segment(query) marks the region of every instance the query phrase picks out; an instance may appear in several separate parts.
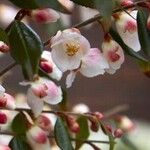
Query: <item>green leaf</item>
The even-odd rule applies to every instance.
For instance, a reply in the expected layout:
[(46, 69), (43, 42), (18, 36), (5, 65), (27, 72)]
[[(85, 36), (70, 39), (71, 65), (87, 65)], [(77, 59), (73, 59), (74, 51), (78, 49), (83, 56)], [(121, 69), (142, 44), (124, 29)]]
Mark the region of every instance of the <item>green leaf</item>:
[(108, 136), (110, 144), (109, 150), (114, 150), (115, 146), (115, 139), (112, 134), (112, 132), (111, 134), (102, 122), (100, 122), (100, 125), (104, 133)]
[(0, 41), (2, 41), (8, 44), (9, 42), (8, 43), (8, 38), (6, 33), (5, 30), (4, 31), (1, 27), (0, 30)]
[(25, 134), (28, 129), (28, 122), (26, 116), (21, 112), (18, 114), (17, 114), (12, 123), (11, 126), (12, 129), (15, 134), (20, 134), (21, 135)]
[(113, 5), (113, 1), (111, 0), (85, 0), (87, 1), (81, 0), (70, 0), (79, 5), (80, 5), (91, 8), (97, 9), (103, 17), (109, 18), (109, 20), (112, 13)]
[(148, 62), (148, 60), (142, 56), (142, 55), (137, 52), (133, 52), (135, 51), (133, 50), (126, 45), (123, 41), (120, 36), (116, 31), (111, 28), (109, 32), (112, 37), (123, 49), (126, 53), (127, 54), (130, 56), (131, 56), (137, 59), (138, 60), (145, 61), (143, 62)]
[(10, 1), (17, 6), (25, 9), (29, 9), (44, 8), (44, 7), (48, 8), (48, 7), (62, 12), (65, 13), (70, 13), (65, 7), (61, 5), (61, 3), (57, 0), (8, 0)]
[(144, 11), (143, 10), (139, 10), (137, 16), (138, 31), (139, 39), (141, 45), (141, 49), (145, 52), (146, 55), (150, 56), (150, 32), (147, 28), (147, 21), (148, 17)]
[(58, 145), (62, 150), (73, 150), (73, 145), (72, 147), (71, 141), (69, 137), (68, 131), (67, 130), (62, 119), (59, 117), (58, 118), (55, 125), (55, 138)]
[(82, 116), (78, 118), (77, 121), (80, 127), (80, 132), (76, 134), (76, 140), (77, 138), (76, 145), (76, 149), (78, 149), (82, 146), (83, 142), (80, 142), (80, 140), (84, 140), (83, 141), (88, 139), (90, 133), (89, 132), (88, 122), (86, 117)]
[(11, 55), (15, 60), (16, 62), (22, 66), (22, 70), (25, 78), (29, 80), (32, 80), (35, 73), (36, 75), (38, 72), (39, 59), (40, 59), (43, 48), (43, 45), (39, 36), (30, 28), (23, 23), (18, 21), (14, 21), (8, 33), (9, 41), (10, 41)]
[(19, 136), (15, 137), (10, 141), (9, 146), (11, 149), (12, 150), (33, 150), (31, 148), (22, 137), (17, 137)]

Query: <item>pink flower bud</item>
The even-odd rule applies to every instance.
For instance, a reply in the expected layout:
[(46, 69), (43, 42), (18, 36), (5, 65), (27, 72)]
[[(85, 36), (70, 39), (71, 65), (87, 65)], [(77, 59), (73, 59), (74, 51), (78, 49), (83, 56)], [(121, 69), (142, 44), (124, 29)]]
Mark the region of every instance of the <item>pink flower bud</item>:
[(7, 45), (2, 41), (0, 41), (0, 52), (5, 53), (9, 52), (10, 49), (8, 45)]
[(115, 139), (116, 138), (121, 138), (123, 134), (123, 131), (120, 129), (116, 129), (114, 132)]
[(15, 101), (14, 97), (9, 94), (5, 93), (4, 95), (4, 99), (5, 97), (7, 99), (6, 104), (6, 106), (5, 107), (9, 109), (15, 109), (16, 107)]
[(11, 150), (8, 146), (4, 145), (0, 145), (0, 150)]
[(122, 7), (123, 6), (129, 6), (133, 4), (133, 1), (131, 0), (122, 0), (120, 2)]
[(6, 114), (2, 112), (0, 112), (0, 124), (6, 124), (8, 119)]
[(50, 62), (46, 61), (41, 61), (40, 63), (40, 67), (47, 73), (52, 73), (53, 71), (53, 66)]
[(111, 125), (106, 125), (105, 128), (111, 133), (112, 133), (112, 129)]
[(41, 23), (45, 23), (56, 22), (60, 17), (58, 13), (54, 10), (49, 8), (45, 9), (43, 9), (33, 10), (31, 16), (32, 14), (32, 17), (36, 22)]
[(45, 131), (47, 131), (49, 133), (51, 130), (52, 132), (52, 125), (51, 120), (47, 117), (43, 115), (41, 115), (37, 118), (36, 123), (39, 127)]
[(94, 114), (98, 120), (100, 120), (104, 118), (104, 115), (103, 114), (99, 112), (95, 112)]
[(7, 103), (7, 98), (5, 97), (0, 97), (0, 107), (2, 108), (6, 107)]
[(42, 144), (46, 143), (48, 139), (47, 136), (46, 132), (45, 132), (40, 128), (37, 126), (33, 126), (32, 128), (31, 126), (31, 130), (30, 128), (28, 132), (27, 131), (27, 136), (29, 140), (32, 140), (36, 142), (37, 143)]
[(135, 124), (126, 116), (117, 116), (119, 117), (115, 118), (115, 121), (118, 123), (119, 129), (120, 127), (123, 131), (128, 132), (134, 129), (135, 128)]
[(150, 14), (148, 17), (147, 23), (147, 27), (150, 31)]
[(93, 132), (98, 132), (99, 128), (99, 123), (96, 117), (94, 116), (92, 116), (88, 118), (90, 122), (91, 123), (90, 128)]
[(71, 132), (78, 133), (80, 131), (80, 127), (75, 118), (71, 116), (68, 116), (67, 114), (66, 119), (67, 123), (69, 128)]

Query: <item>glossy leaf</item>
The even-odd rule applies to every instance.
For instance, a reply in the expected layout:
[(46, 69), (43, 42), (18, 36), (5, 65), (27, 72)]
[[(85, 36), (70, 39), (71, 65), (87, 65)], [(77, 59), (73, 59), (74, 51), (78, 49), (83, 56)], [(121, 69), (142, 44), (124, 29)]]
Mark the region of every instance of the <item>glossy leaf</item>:
[(55, 138), (58, 146), (63, 150), (73, 150), (73, 147), (71, 143), (71, 140), (70, 140), (68, 132), (63, 121), (59, 116), (58, 118), (55, 125)]
[(9, 34), (8, 32), (9, 38), (11, 51), (11, 55), (15, 60), (16, 62), (22, 66), (23, 73), (25, 78), (31, 80), (33, 77), (33, 75), (38, 73), (38, 69), (39, 61), (43, 48), (42, 43), (39, 36), (30, 28), (23, 23), (15, 20), (10, 29)]
[(15, 137), (10, 141), (9, 146), (11, 149), (12, 150), (33, 150), (31, 148), (25, 141), (22, 137)]
[(111, 0), (85, 0), (87, 1), (81, 0), (70, 0), (79, 5), (80, 5), (91, 8), (97, 9), (103, 17), (109, 17), (109, 19), (112, 13), (113, 5), (113, 1)]
[(88, 122), (87, 118), (82, 116), (83, 117), (79, 117), (77, 120), (78, 123), (80, 127), (80, 132), (76, 134), (76, 138), (77, 140), (76, 145), (76, 149), (78, 149), (82, 146), (83, 142), (80, 142), (80, 140), (84, 140), (83, 141), (88, 139), (90, 133), (89, 132)]
[(139, 39), (141, 45), (141, 49), (145, 52), (145, 54), (150, 56), (150, 32), (147, 28), (147, 20), (148, 16), (146, 14), (143, 10), (139, 10), (137, 16), (138, 31)]
[(115, 41), (121, 46), (126, 53), (127, 54), (130, 56), (131, 56), (137, 59), (138, 60), (145, 61), (143, 62), (148, 62), (148, 60), (142, 56), (142, 55), (137, 52), (133, 52), (135, 51), (133, 50), (126, 45), (123, 41), (120, 36), (116, 31), (111, 28), (109, 34), (110, 32), (110, 34)]
[(10, 1), (17, 6), (22, 8), (29, 9), (43, 8), (44, 7), (49, 8), (47, 7), (55, 9), (56, 10), (60, 11), (64, 13), (70, 13), (65, 7), (60, 4), (58, 0), (23, 0), (25, 1), (19, 0), (8, 0)]
[(28, 122), (25, 115), (21, 112), (18, 114), (17, 114), (13, 121), (11, 125), (11, 127), (14, 133), (15, 132), (17, 134), (25, 134), (28, 129)]
[(8, 38), (6, 33), (5, 30), (4, 31), (1, 27), (0, 29), (0, 41), (2, 41), (6, 43), (8, 43)]

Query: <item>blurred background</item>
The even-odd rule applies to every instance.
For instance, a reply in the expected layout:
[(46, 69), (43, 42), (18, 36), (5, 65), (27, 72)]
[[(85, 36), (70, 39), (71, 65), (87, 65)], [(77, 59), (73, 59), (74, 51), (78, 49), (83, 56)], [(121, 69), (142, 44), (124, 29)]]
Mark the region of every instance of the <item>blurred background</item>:
[[(122, 113), (125, 114), (139, 122), (139, 130), (141, 134), (145, 134), (141, 137), (136, 139), (142, 139), (147, 143), (149, 142), (144, 140), (150, 138), (150, 128), (149, 124), (150, 120), (150, 79), (148, 78), (140, 71), (138, 66), (134, 60), (127, 56), (126, 55), (126, 59), (120, 70), (119, 70), (113, 75), (107, 74), (93, 78), (87, 78), (82, 76), (78, 74), (72, 87), (68, 91), (68, 96), (69, 102), (73, 105), (79, 103), (84, 103), (88, 105), (91, 110), (96, 111), (100, 111), (102, 112), (119, 105), (127, 104), (131, 107), (125, 112)], [(72, 15), (65, 15), (61, 14), (61, 19), (57, 23), (51, 24), (40, 25), (26, 18), (24, 21), (32, 27), (41, 37), (44, 42), (47, 39), (52, 35), (59, 29), (70, 27), (86, 19), (91, 17), (98, 12), (94, 11), (90, 12), (88, 9), (75, 6)], [(8, 93), (12, 93), (14, 95), (19, 92), (20, 93), (26, 93), (26, 87), (21, 87), (18, 83), (24, 80), (21, 74), (21, 70), (19, 66), (18, 67), (13, 68), (11, 72), (7, 74), (4, 78), (3, 85), (5, 86)], [(6, 28), (13, 18), (19, 9), (17, 8), (6, 0), (0, 0), (0, 27)], [(81, 29), (82, 34), (90, 41), (92, 47), (97, 47), (101, 48), (101, 43), (103, 39), (101, 27), (96, 23)], [(3, 55), (1, 53), (0, 58), (0, 70), (2, 70), (5, 66), (9, 64), (13, 61), (11, 57), (7, 54)], [(62, 84), (65, 89), (65, 75), (62, 80)], [(138, 150), (150, 150), (150, 146), (146, 147)], [(119, 150), (128, 150), (125, 148), (119, 148)], [(137, 134), (131, 134), (135, 136)]]

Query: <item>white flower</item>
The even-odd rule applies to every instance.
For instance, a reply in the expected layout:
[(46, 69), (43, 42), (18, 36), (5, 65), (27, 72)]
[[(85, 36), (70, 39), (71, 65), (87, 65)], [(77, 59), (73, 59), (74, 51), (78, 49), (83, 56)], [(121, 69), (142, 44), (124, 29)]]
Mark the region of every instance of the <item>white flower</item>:
[(14, 97), (6, 93), (5, 94), (5, 90), (0, 84), (0, 107), (5, 108), (11, 109), (15, 109), (16, 107), (15, 101)]
[(0, 41), (0, 52), (5, 53), (9, 52), (10, 49), (8, 45), (2, 41)]
[(0, 145), (0, 150), (11, 150), (8, 146), (4, 145)]
[(60, 16), (55, 10), (48, 8), (44, 9), (41, 9), (33, 10), (31, 14), (31, 15), (33, 19), (34, 20), (39, 23), (47, 23), (56, 22), (60, 17)]
[(68, 70), (72, 70), (76, 69), (80, 66), (81, 60), (88, 52), (90, 49), (90, 44), (87, 39), (78, 32), (77, 31), (77, 30), (72, 29), (74, 30), (68, 29), (70, 30), (58, 31), (58, 33), (52, 38), (51, 42), (52, 54), (52, 58), (55, 63), (59, 68), (62, 72), (64, 72)]
[(49, 104), (55, 105), (61, 102), (62, 100), (62, 91), (60, 87), (59, 87), (53, 82), (45, 78), (41, 78), (37, 80), (36, 81), (31, 83), (31, 87), (28, 89), (27, 96), (27, 100), (28, 104), (31, 108), (33, 112), (35, 115), (36, 116), (40, 115), (40, 114), (42, 111), (44, 103), (45, 102)]
[(44, 71), (48, 73), (48, 75), (54, 79), (59, 80), (60, 80), (62, 76), (62, 72), (60, 70), (55, 64), (52, 59), (51, 54), (51, 52), (47, 51), (43, 51), (41, 58), (40, 66)]
[(67, 76), (66, 81), (67, 88), (71, 87), (72, 83), (74, 80), (77, 72), (79, 72), (83, 75), (90, 78), (91, 77), (92, 77), (103, 74), (105, 73), (105, 69), (108, 69), (109, 67), (109, 66), (106, 60), (98, 48), (91, 48), (89, 52), (82, 58), (81, 66), (76, 70), (75, 71), (71, 71), (69, 75)]
[(107, 72), (111, 74), (115, 73), (117, 69), (118, 69), (122, 66), (121, 65), (124, 61), (124, 53), (120, 45), (115, 41), (108, 35), (107, 39), (104, 40), (102, 44), (102, 49), (104, 57), (105, 57), (109, 64), (109, 69), (106, 69), (106, 73)]
[(26, 134), (28, 143), (29, 143), (33, 150), (50, 150), (50, 146), (48, 138), (46, 132), (41, 129), (40, 127), (36, 126), (32, 126)]
[(129, 11), (130, 15), (125, 12), (121, 12), (118, 16), (116, 20), (116, 28), (122, 39), (125, 43), (125, 44), (131, 48), (135, 51), (138, 52), (141, 48), (138, 36), (137, 25), (137, 20), (136, 22), (137, 16), (137, 12), (139, 11), (135, 10), (130, 12)]

